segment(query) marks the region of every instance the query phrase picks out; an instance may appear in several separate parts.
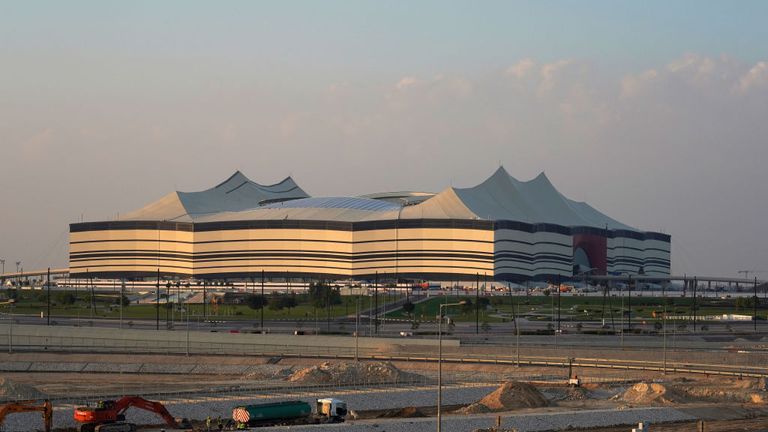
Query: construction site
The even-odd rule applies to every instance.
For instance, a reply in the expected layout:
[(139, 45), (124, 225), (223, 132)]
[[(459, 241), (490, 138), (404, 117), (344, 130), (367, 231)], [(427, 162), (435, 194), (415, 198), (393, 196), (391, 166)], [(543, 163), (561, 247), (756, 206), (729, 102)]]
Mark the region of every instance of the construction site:
[(541, 337), (539, 344), (473, 343), (456, 338), (408, 338), (202, 332), (158, 331), (18, 324), (0, 339), (10, 350), (0, 355), (0, 421), (4, 431), (78, 431), (83, 432), (162, 431), (255, 430), (297, 430), (406, 431), (435, 427), (436, 421), (448, 432), (593, 430), (598, 431), (698, 431), (765, 430), (768, 425), (766, 352), (768, 340), (759, 334), (728, 337), (684, 336), (676, 349), (661, 353), (641, 336), (627, 336), (624, 347), (584, 345), (587, 335), (560, 335), (556, 346), (550, 337)]

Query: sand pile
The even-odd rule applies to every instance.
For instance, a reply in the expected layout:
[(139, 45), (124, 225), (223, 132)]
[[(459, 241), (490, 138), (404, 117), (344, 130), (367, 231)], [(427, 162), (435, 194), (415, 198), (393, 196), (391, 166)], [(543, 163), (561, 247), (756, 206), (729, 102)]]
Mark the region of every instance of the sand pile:
[(376, 416), (376, 418), (414, 418), (427, 417), (422, 411), (417, 408), (413, 407), (406, 407), (401, 409), (397, 409), (387, 410), (383, 412)]
[(581, 400), (585, 400), (589, 398), (589, 393), (586, 389), (579, 387), (571, 387), (566, 390), (566, 392), (564, 400), (571, 401)]
[(688, 401), (684, 395), (676, 391), (661, 384), (640, 382), (633, 386), (621, 395), (616, 397), (626, 402), (637, 404), (658, 404), (683, 403)]
[(547, 405), (547, 401), (541, 393), (533, 386), (522, 382), (507, 382), (491, 393), (482, 398), (482, 399), (459, 410), (458, 413), (465, 414), (471, 414), (510, 410), (514, 409), (542, 407)]
[(249, 380), (280, 380), (288, 378), (294, 372), (292, 367), (286, 367), (275, 365), (261, 365), (254, 367), (242, 376), (243, 378)]
[(34, 387), (29, 385), (15, 383), (9, 379), (0, 377), (0, 400), (26, 400), (43, 399), (48, 397), (46, 394), (41, 392)]
[(336, 363), (326, 362), (318, 365), (299, 370), (290, 375), (287, 379), (292, 382), (312, 384), (317, 383), (389, 383), (423, 381), (424, 377), (420, 375), (401, 371), (389, 362), (342, 362)]
[(709, 383), (705, 384), (699, 383), (692, 384), (688, 386), (680, 387), (680, 390), (685, 392), (689, 396), (705, 400), (719, 401), (730, 400), (739, 402), (758, 403), (760, 404), (765, 403), (766, 396), (765, 387), (765, 381), (762, 377), (761, 379), (727, 380), (720, 380), (713, 383)]

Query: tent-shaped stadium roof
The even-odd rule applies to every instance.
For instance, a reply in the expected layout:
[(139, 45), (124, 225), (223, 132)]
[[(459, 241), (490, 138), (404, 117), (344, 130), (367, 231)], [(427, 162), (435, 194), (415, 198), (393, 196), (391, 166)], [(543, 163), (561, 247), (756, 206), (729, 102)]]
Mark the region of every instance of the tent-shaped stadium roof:
[(263, 185), (253, 182), (238, 171), (221, 184), (201, 192), (174, 192), (143, 208), (127, 215), (122, 219), (137, 220), (191, 221), (202, 222), (246, 220), (322, 220), (347, 222), (394, 219), (465, 219), (510, 220), (533, 224), (546, 223), (568, 226), (582, 226), (613, 229), (634, 229), (607, 216), (585, 203), (571, 200), (562, 195), (543, 173), (528, 181), (520, 181), (508, 174), (504, 168), (499, 168), (493, 175), (478, 185), (470, 188), (448, 188), (437, 194), (418, 192), (399, 192), (371, 194), (358, 197), (310, 197), (289, 177), (277, 184)]
[(197, 192), (173, 192), (154, 202), (138, 210), (125, 215), (121, 218), (128, 220), (161, 220), (168, 221), (189, 222), (203, 216), (226, 212), (235, 212), (250, 209), (265, 203), (309, 197), (290, 176), (278, 183), (270, 185), (262, 185), (252, 181), (240, 172), (236, 170), (228, 179), (216, 186), (206, 190)]

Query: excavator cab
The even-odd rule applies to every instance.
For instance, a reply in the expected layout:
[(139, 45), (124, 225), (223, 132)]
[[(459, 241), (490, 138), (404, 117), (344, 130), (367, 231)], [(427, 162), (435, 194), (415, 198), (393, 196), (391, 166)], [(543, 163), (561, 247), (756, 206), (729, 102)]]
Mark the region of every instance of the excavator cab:
[(161, 416), (165, 421), (167, 425), (173, 428), (178, 427), (178, 421), (172, 417), (161, 403), (147, 400), (137, 396), (126, 396), (116, 401), (112, 400), (105, 400), (97, 402), (96, 407), (79, 407), (75, 409), (73, 417), (80, 425), (79, 432), (132, 432), (136, 430), (136, 425), (125, 422), (125, 412), (132, 407), (155, 413)]

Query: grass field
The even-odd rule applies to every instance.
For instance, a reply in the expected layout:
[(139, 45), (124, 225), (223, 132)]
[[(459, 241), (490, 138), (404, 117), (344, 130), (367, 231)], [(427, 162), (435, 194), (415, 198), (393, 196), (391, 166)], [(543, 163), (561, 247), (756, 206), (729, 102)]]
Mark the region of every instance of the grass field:
[[(558, 297), (554, 296), (500, 297), (486, 297), (488, 305), (480, 310), (480, 321), (499, 322), (510, 319), (513, 315), (513, 308), (521, 315), (534, 320), (550, 320), (557, 307)], [(585, 296), (561, 295), (559, 299), (561, 318), (582, 321), (600, 321), (603, 317), (610, 320), (611, 312), (616, 319), (620, 319), (622, 311), (628, 312), (630, 303), (626, 297), (608, 297), (604, 300), (602, 296), (589, 297)], [(438, 313), (438, 305), (445, 302), (454, 303), (463, 300), (474, 302), (475, 296), (447, 296), (449, 297), (433, 298), (417, 304), (411, 317), (401, 309), (387, 315), (392, 318), (409, 319), (415, 316), (417, 320), (434, 320)], [(702, 316), (708, 315), (739, 314), (752, 315), (753, 311), (752, 307), (738, 307), (735, 299), (727, 299), (697, 298), (697, 315)], [(655, 314), (660, 317), (664, 309), (665, 299), (660, 297), (631, 297), (631, 312), (633, 318), (653, 320)], [(666, 298), (667, 315), (692, 315), (693, 298), (673, 298)], [(474, 304), (466, 307), (450, 307), (448, 315), (456, 321), (475, 321)], [(763, 303), (758, 309), (758, 317), (765, 317), (767, 306)]]
[[(296, 295), (298, 305), (290, 309), (273, 310), (268, 307), (264, 308), (264, 320), (296, 320), (313, 321), (316, 317), (321, 320), (328, 317), (354, 316), (357, 304), (357, 297), (341, 296), (341, 303), (327, 308), (314, 308), (306, 295)], [(110, 318), (120, 318), (118, 295), (112, 294), (97, 293), (95, 306), (92, 310), (89, 296), (81, 291), (73, 304), (59, 304), (52, 300), (51, 317)], [(244, 320), (259, 320), (261, 316), (261, 309), (252, 309), (243, 304), (206, 304), (206, 315), (211, 319)], [(42, 292), (21, 292), (12, 308), (8, 304), (0, 306), (0, 313), (36, 315), (46, 311), (46, 295)], [(124, 319), (154, 319), (157, 312), (156, 304), (146, 303), (125, 306), (122, 311)], [(162, 299), (159, 309), (161, 319), (172, 314), (178, 320), (183, 318), (183, 304), (164, 304)], [(203, 317), (203, 303), (187, 304), (191, 317)], [(371, 307), (372, 297), (361, 297), (360, 307), (364, 310)], [(379, 295), (379, 305), (384, 303), (385, 295)], [(393, 301), (393, 296), (386, 296), (387, 301)]]

